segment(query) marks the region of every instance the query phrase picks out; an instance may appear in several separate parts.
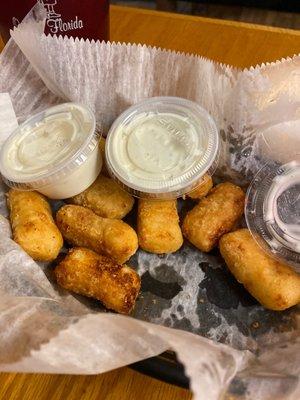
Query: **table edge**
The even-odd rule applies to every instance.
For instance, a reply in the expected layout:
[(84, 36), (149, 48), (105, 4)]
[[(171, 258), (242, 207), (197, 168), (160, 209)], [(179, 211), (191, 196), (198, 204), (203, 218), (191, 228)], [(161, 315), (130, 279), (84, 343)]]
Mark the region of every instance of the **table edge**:
[(214, 25), (220, 25), (246, 29), (253, 30), (259, 30), (267, 32), (282, 33), (300, 37), (300, 31), (296, 30), (266, 25), (255, 24), (237, 21), (232, 20), (228, 20), (213, 18), (198, 16), (175, 13), (142, 8), (131, 7), (127, 6), (114, 5), (110, 5), (111, 11), (124, 11), (128, 13), (135, 14), (150, 15), (157, 16), (161, 16), (174, 19), (179, 19), (188, 21), (199, 22), (203, 22)]

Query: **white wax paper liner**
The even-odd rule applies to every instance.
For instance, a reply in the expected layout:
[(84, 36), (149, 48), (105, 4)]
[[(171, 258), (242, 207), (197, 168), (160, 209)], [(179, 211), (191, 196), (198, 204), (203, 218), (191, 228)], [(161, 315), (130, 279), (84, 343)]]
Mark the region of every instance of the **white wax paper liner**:
[[(220, 127), (223, 144), (223, 151), (219, 171), (233, 180), (247, 182), (258, 167), (256, 142), (259, 131), (276, 124), (299, 119), (300, 90), (299, 73), (300, 57), (242, 71), (201, 58), (139, 45), (111, 44), (47, 37), (42, 34), (42, 24), (30, 20), (13, 31), (12, 36), (18, 47), (11, 40), (0, 57), (0, 90), (10, 93), (19, 122), (24, 120), (29, 114), (66, 100), (85, 102), (95, 111), (99, 128), (105, 132), (115, 117), (128, 106), (144, 98), (160, 95), (182, 96), (197, 102), (210, 111)], [(167, 349), (173, 349), (183, 363), (196, 399), (218, 399), (224, 396), (232, 379), (240, 371), (238, 383), (246, 386), (243, 398), (267, 399), (275, 398), (299, 399), (299, 344), (296, 330), (281, 336), (281, 341), (271, 335), (268, 348), (260, 349), (256, 358), (247, 351), (240, 351), (187, 332), (168, 328), (109, 313), (96, 313), (73, 296), (61, 291), (54, 285), (48, 268), (43, 269), (35, 263), (10, 239), (7, 221), (3, 218), (0, 222), (1, 241), (0, 248), (0, 350), (0, 369), (4, 371), (42, 372), (87, 374), (104, 372), (158, 354)], [(1, 213), (7, 215), (5, 203), (1, 201)], [(294, 141), (290, 140), (288, 146), (293, 147)], [(2, 186), (1, 195), (6, 189)]]
[[(299, 119), (300, 110), (300, 56), (242, 71), (210, 61), (201, 57), (148, 47), (144, 45), (128, 45), (117, 43), (109, 44), (68, 38), (47, 37), (42, 34), (44, 24), (40, 21), (34, 25), (29, 21), (12, 32), (13, 38), (49, 89), (62, 100), (81, 101), (87, 104), (95, 111), (99, 128), (105, 134), (112, 121), (125, 109), (132, 104), (149, 97), (163, 95), (184, 97), (197, 102), (210, 112), (216, 121), (221, 132), (223, 148), (219, 169), (224, 176), (229, 176), (239, 182), (247, 182), (260, 165), (256, 158), (257, 150), (256, 141), (261, 130), (283, 122)], [(279, 140), (272, 145), (280, 149), (283, 141)], [(293, 150), (293, 143), (291, 139), (286, 150)], [(46, 106), (40, 103), (39, 108)]]

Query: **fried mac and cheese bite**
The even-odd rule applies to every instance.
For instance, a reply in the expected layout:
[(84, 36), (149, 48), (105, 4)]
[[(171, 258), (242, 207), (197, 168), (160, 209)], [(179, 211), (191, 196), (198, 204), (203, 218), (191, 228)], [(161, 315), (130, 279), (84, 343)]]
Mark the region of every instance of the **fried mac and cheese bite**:
[(96, 253), (88, 249), (82, 248), (75, 248), (70, 250), (66, 257), (57, 265), (54, 271), (58, 284), (66, 289), (85, 296), (97, 299), (103, 303), (106, 307), (119, 313), (128, 314), (132, 311), (140, 289), (140, 277), (133, 269), (126, 265), (119, 265), (110, 258)]
[(206, 196), (213, 186), (213, 181), (210, 175), (206, 174), (205, 174), (202, 179), (198, 186), (193, 190), (187, 194), (188, 196), (189, 197), (194, 200), (198, 200)]
[(182, 233), (179, 224), (179, 219), (177, 211), (177, 200), (157, 200), (139, 199), (138, 207), (137, 230), (139, 244), (142, 249), (149, 252), (159, 254), (176, 252), (182, 245), (183, 241)]
[(182, 228), (184, 236), (194, 245), (203, 252), (210, 252), (214, 246), (216, 246), (221, 236), (226, 233), (232, 230), (242, 215), (244, 208), (245, 194), (241, 188), (229, 182), (225, 182), (216, 186), (209, 192), (208, 196), (200, 200), (198, 204), (190, 211), (189, 211), (184, 219)]
[(50, 207), (45, 197), (37, 192), (33, 191), (22, 191), (10, 189), (7, 195), (7, 201), (10, 214), (10, 219), (12, 227), (13, 238), (35, 261), (53, 261), (57, 256), (63, 245), (63, 238), (53, 219)]
[(62, 234), (66, 241), (73, 245), (88, 248), (96, 252), (110, 257), (121, 264), (127, 261), (136, 251), (138, 247), (138, 241), (136, 233), (130, 226), (121, 220), (104, 218), (100, 217), (87, 208), (75, 205), (65, 205), (56, 213), (56, 222)]
[(248, 229), (241, 229), (227, 234), (222, 237), (219, 244), (221, 254), (231, 272), (240, 283), (265, 307), (272, 310), (283, 310), (300, 303), (300, 275), (289, 266), (268, 255), (256, 242)]
[(71, 203), (89, 208), (96, 214), (104, 218), (111, 218), (122, 219), (130, 212), (134, 204), (134, 200), (132, 196), (121, 188), (116, 181), (100, 174), (93, 184), (83, 192), (69, 199)]
[(106, 158), (105, 153), (106, 139), (102, 136), (100, 139), (99, 143), (99, 147), (101, 154), (103, 163), (102, 165), (101, 174), (107, 177), (109, 177), (109, 174), (106, 165)]

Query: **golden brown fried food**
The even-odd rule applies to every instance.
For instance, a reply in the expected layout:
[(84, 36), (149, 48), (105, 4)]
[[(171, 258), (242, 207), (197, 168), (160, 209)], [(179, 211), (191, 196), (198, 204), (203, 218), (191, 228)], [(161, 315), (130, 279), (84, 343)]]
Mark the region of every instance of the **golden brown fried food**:
[(120, 313), (127, 314), (134, 308), (135, 301), (140, 289), (140, 277), (133, 269), (125, 265), (123, 266), (118, 264), (109, 258), (84, 248), (73, 248), (68, 254), (63, 261), (58, 264), (54, 271), (58, 284), (70, 291), (100, 300), (107, 308), (114, 310)]
[(140, 247), (144, 250), (153, 253), (161, 254), (166, 253), (171, 253), (177, 251), (181, 246), (183, 242), (182, 233), (179, 224), (179, 219), (177, 211), (177, 200), (170, 200), (164, 201), (139, 199), (138, 210), (137, 230)]
[(87, 189), (83, 192), (69, 199), (71, 203), (89, 208), (96, 214), (104, 218), (111, 218), (122, 219), (131, 211), (134, 201), (133, 197), (128, 193), (121, 189), (117, 182), (100, 174), (94, 183)]
[(70, 243), (76, 246), (86, 247), (100, 254), (107, 255), (119, 263), (122, 264), (130, 258), (136, 251), (138, 247), (138, 241), (136, 233), (128, 224), (120, 220), (103, 218), (98, 216), (89, 209), (75, 205), (66, 205), (59, 210), (56, 215), (57, 224), (64, 238)]
[(202, 199), (191, 211), (187, 213), (182, 226), (184, 236), (193, 244), (202, 251), (209, 252), (215, 246), (222, 235), (232, 230), (243, 213), (244, 207), (245, 195), (241, 188), (230, 183), (226, 182), (218, 185), (211, 190), (208, 196)]
[(106, 162), (105, 149), (106, 139), (103, 137), (101, 137), (99, 142), (99, 146), (103, 162), (102, 168), (101, 170), (101, 174), (105, 176), (109, 177), (109, 174), (106, 166)]
[(205, 197), (212, 188), (213, 186), (213, 182), (211, 176), (207, 174), (205, 174), (196, 189), (192, 190), (188, 195), (191, 199), (197, 200), (202, 198)]
[(241, 229), (225, 235), (220, 239), (220, 251), (228, 267), (237, 280), (265, 307), (274, 310), (284, 310), (300, 302), (300, 276), (292, 268), (285, 264), (274, 259), (264, 252), (255, 241), (248, 229)]
[(13, 238), (35, 261), (51, 261), (56, 258), (63, 244), (63, 239), (61, 234), (54, 222), (49, 204), (43, 195), (33, 191), (20, 191), (11, 189), (8, 193), (7, 198), (8, 205), (10, 212), (10, 218), (13, 234)]

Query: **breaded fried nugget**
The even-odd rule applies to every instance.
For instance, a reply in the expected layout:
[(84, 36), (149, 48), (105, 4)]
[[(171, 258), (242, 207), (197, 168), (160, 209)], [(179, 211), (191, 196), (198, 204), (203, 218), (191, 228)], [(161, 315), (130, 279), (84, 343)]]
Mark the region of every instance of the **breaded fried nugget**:
[(104, 218), (111, 218), (122, 219), (131, 211), (134, 201), (133, 197), (128, 193), (121, 189), (117, 182), (100, 174), (94, 183), (87, 189), (83, 192), (75, 196), (69, 200), (71, 203), (89, 208), (96, 214)]
[(263, 251), (255, 241), (248, 229), (241, 229), (225, 235), (220, 239), (220, 251), (228, 267), (237, 280), (265, 307), (272, 310), (284, 310), (300, 302), (300, 276), (290, 267), (282, 262), (276, 260)]
[(49, 204), (43, 195), (33, 191), (21, 191), (12, 189), (8, 191), (7, 200), (10, 213), (10, 219), (12, 227), (13, 238), (35, 261), (51, 261), (56, 258), (63, 244), (63, 239), (61, 234), (54, 222)]
[(107, 255), (119, 263), (122, 264), (130, 258), (136, 251), (138, 247), (138, 241), (136, 233), (128, 224), (120, 220), (103, 218), (98, 216), (87, 208), (75, 205), (66, 205), (59, 210), (56, 215), (57, 224), (64, 238), (72, 245), (86, 247), (100, 254)]
[(101, 137), (99, 142), (99, 146), (103, 162), (101, 172), (102, 175), (109, 177), (109, 174), (107, 170), (106, 163), (105, 149), (106, 139), (103, 137)]
[(179, 219), (177, 211), (177, 201), (173, 200), (161, 201), (157, 200), (139, 199), (138, 208), (137, 230), (139, 243), (141, 248), (146, 251), (157, 254), (170, 253), (177, 251), (181, 246), (183, 242), (183, 238), (179, 224)]
[(192, 199), (197, 200), (202, 198), (206, 196), (213, 186), (213, 182), (211, 176), (207, 174), (205, 174), (196, 189), (195, 189), (189, 193), (188, 192), (188, 197), (190, 197)]
[(182, 226), (184, 236), (193, 244), (202, 251), (209, 252), (215, 246), (222, 235), (232, 230), (243, 213), (244, 207), (245, 195), (241, 188), (230, 183), (226, 182), (218, 185), (209, 192), (208, 196), (202, 199), (191, 211), (187, 213)]
[(118, 264), (109, 258), (84, 248), (73, 248), (68, 254), (63, 261), (58, 264), (54, 271), (58, 284), (64, 288), (79, 294), (98, 299), (108, 308), (127, 315), (133, 308), (140, 289), (140, 277), (133, 269), (125, 265), (123, 266)]

